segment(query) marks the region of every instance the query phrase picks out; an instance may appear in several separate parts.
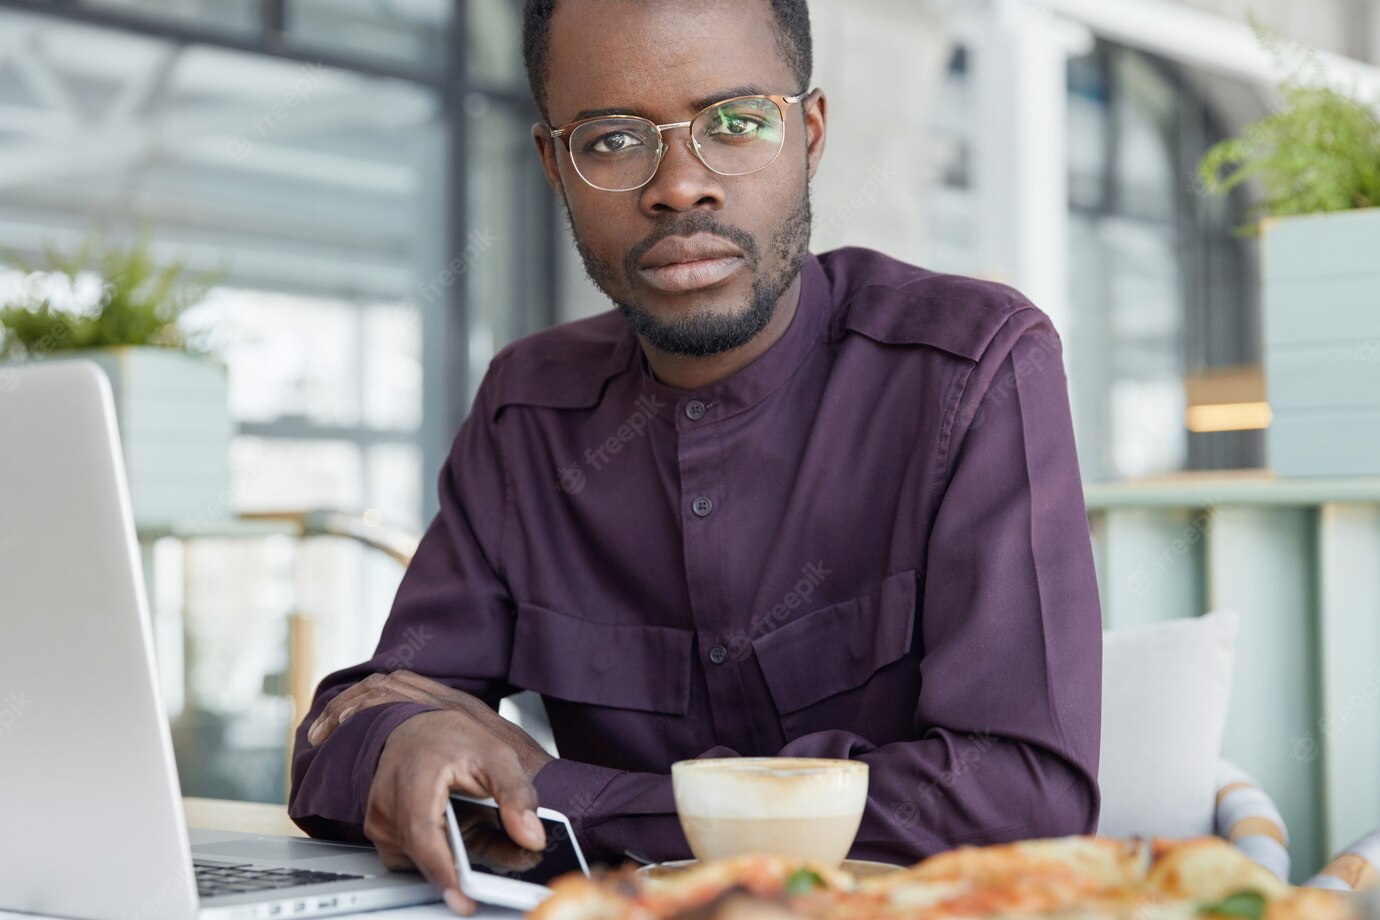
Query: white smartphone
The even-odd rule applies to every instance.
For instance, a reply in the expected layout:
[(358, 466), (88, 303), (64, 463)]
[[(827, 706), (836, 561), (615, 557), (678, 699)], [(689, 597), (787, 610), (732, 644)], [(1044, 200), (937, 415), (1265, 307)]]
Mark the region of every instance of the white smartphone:
[(511, 840), (502, 825), (497, 804), (492, 798), (478, 799), (452, 793), (447, 804), (446, 818), (461, 890), (474, 901), (529, 911), (552, 893), (546, 884), (559, 876), (572, 872), (580, 872), (588, 876), (589, 870), (567, 817), (559, 812), (539, 807), (536, 813), (545, 830), (546, 848), (540, 852), (525, 849)]

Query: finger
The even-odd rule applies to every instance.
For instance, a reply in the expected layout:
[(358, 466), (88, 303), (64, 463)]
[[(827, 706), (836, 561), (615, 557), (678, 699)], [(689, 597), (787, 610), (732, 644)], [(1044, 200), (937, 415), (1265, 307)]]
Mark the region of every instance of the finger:
[(434, 701), (413, 689), (390, 683), (385, 680), (343, 702), (334, 699), (309, 731), (308, 742), (314, 745), (322, 743), (342, 725), (361, 710), (392, 702), (413, 702), (430, 703)]
[(375, 847), (380, 860), (389, 871), (417, 871), (416, 865), (404, 852), (392, 845), (381, 844)]
[(445, 902), (450, 909), (459, 915), (470, 916), (477, 910), (477, 903), (465, 896), (457, 887), (456, 889), (447, 889), (443, 894)]
[(425, 688), (429, 687), (433, 688), (444, 688), (445, 685), (407, 669), (401, 669), (390, 672), (390, 677), (397, 681)]
[(336, 716), (336, 728), (346, 723), (349, 719), (362, 710), (386, 703), (393, 702), (415, 701), (411, 696), (388, 687), (379, 691), (374, 691), (359, 698), (351, 705), (342, 709)]
[(331, 699), (309, 729), (307, 736), (308, 743), (315, 745), (324, 740), (330, 733), (322, 734), (323, 730), (328, 728), (333, 731), (340, 712), (350, 707), (361, 697), (369, 693), (383, 682), (384, 674), (374, 673), (347, 688)]
[(308, 728), (307, 737), (307, 742), (312, 745), (317, 745), (329, 735), (328, 728), (333, 730), (338, 713), (342, 708), (351, 705), (352, 701), (361, 695), (357, 684), (345, 690), (330, 701)]
[(453, 888), (458, 890), (459, 883), (452, 853), (446, 835), (438, 824), (429, 820), (421, 820), (407, 834), (405, 847), (410, 857), (424, 876), (434, 885), (443, 891)]
[(358, 694), (347, 704), (323, 713), (308, 733), (308, 742), (314, 745), (322, 744), (355, 714), (362, 709), (390, 701), (401, 701), (407, 699), (401, 696), (376, 693)]
[(400, 683), (413, 688), (429, 696), (443, 701), (450, 706), (459, 705), (467, 710), (477, 699), (470, 694), (450, 687), (444, 684), (411, 671), (404, 670), (392, 672), (392, 677)]
[(393, 805), (404, 799), (400, 793), (406, 773), (400, 775), (394, 771), (391, 781), (385, 776), (377, 776), (371, 788), (364, 825), (366, 835), (375, 844), (378, 855), (385, 866), (394, 871), (418, 870), (440, 889), (445, 903), (456, 914), (466, 916), (474, 914), (477, 908), (476, 903), (461, 892), (453, 861), (446, 859), (444, 871), (438, 871), (433, 863), (427, 871), (408, 854), (406, 844), (399, 841), (393, 830), (398, 823), (394, 820), (395, 811), (383, 802)]
[(419, 702), (433, 702), (435, 697), (424, 688), (399, 679), (396, 673), (386, 675), (372, 690), (370, 695), (385, 697), (389, 699), (404, 699)]
[(398, 800), (402, 803), (401, 813), (397, 817), (402, 832), (400, 843), (402, 848), (431, 883), (442, 890), (459, 887), (454, 857), (445, 830), (445, 808), (451, 786), (452, 770), (436, 770), (435, 779), (429, 782), (406, 784)]
[(536, 814), (538, 796), (521, 765), (515, 752), (505, 746), (486, 763), (488, 785), (499, 806), (501, 819), (510, 838), (531, 850), (544, 850), (546, 842), (545, 832)]

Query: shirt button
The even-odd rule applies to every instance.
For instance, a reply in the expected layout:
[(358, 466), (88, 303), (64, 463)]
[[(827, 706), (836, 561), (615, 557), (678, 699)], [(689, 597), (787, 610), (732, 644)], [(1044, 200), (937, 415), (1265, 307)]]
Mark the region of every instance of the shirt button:
[(686, 405), (684, 410), (687, 417), (692, 420), (697, 421), (705, 415), (706, 411), (706, 406), (702, 401), (696, 400), (691, 400)]
[(713, 510), (713, 501), (704, 495), (695, 499), (692, 505), (692, 510), (695, 515), (702, 518), (707, 517)]
[(724, 664), (728, 657), (728, 651), (723, 645), (718, 645), (709, 650), (709, 658), (712, 663), (716, 665)]

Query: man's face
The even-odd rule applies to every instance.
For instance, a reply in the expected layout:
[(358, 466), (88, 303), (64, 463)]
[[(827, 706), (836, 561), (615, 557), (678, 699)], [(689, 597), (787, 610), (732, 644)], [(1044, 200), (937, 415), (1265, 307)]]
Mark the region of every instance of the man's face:
[[(549, 179), (563, 198), (576, 243), (591, 279), (622, 309), (636, 331), (655, 347), (670, 353), (704, 357), (739, 347), (767, 325), (807, 253), (810, 225), (808, 185), (824, 146), (824, 99), (818, 92), (786, 108), (784, 148), (772, 164), (746, 176), (722, 176), (708, 169), (688, 147), (688, 128), (670, 128), (663, 135), (668, 148), (653, 179), (639, 190), (610, 192), (592, 188), (574, 170), (567, 150), (539, 124), (533, 131)], [(781, 49), (779, 28), (767, 0), (698, 0), (688, 3), (659, 0), (563, 0), (553, 16), (550, 30), (548, 112), (553, 126), (561, 126), (595, 111), (639, 115), (659, 124), (689, 121), (705, 101), (752, 93), (792, 95), (802, 91)], [(699, 255), (692, 263), (664, 264)]]

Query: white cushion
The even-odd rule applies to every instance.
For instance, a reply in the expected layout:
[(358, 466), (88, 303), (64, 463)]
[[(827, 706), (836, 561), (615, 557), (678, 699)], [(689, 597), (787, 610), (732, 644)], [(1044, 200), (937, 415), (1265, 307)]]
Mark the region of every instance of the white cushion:
[(1183, 837), (1213, 834), (1217, 770), (1228, 706), (1234, 643), (1239, 621), (1235, 612), (1214, 612), (1207, 615), (1109, 631), (1104, 636), (1102, 735), (1099, 780), (1103, 799), (1098, 833), (1107, 836), (1150, 836)]

